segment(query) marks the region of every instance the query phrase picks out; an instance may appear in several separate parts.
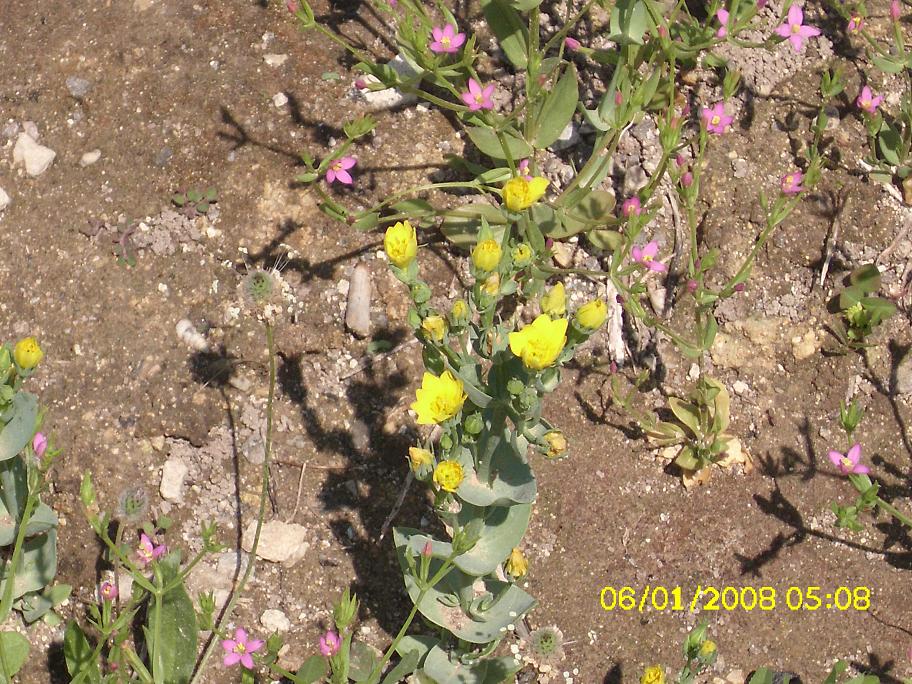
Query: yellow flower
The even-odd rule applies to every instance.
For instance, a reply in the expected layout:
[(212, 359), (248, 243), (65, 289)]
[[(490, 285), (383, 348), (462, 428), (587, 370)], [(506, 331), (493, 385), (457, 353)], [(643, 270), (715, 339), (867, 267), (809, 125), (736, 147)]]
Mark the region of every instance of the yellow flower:
[(417, 253), (417, 241), (415, 228), (407, 220), (395, 224), (387, 229), (384, 240), (384, 248), (391, 262), (399, 268), (404, 268), (412, 262)]
[(426, 425), (441, 423), (456, 415), (460, 410), (467, 396), (463, 390), (463, 383), (448, 370), (440, 376), (436, 376), (428, 372), (423, 373), (422, 387), (416, 391), (416, 401), (412, 403), (410, 408), (417, 412), (417, 424)]
[(452, 320), (458, 324), (463, 324), (468, 320), (469, 314), (468, 304), (462, 299), (458, 299), (453, 303), (450, 314)]
[(716, 652), (717, 648), (716, 644), (711, 640), (706, 640), (701, 645), (699, 653), (703, 658), (707, 658), (712, 656)]
[(439, 342), (443, 340), (446, 334), (446, 322), (440, 315), (433, 315), (423, 319), (421, 326), (426, 336), (433, 341)]
[(509, 334), (509, 345), (512, 353), (521, 359), (526, 367), (535, 370), (541, 370), (553, 364), (563, 349), (566, 342), (566, 332), (568, 321), (562, 318), (553, 320), (545, 313), (536, 318), (532, 324), (526, 326), (521, 330)]
[(567, 451), (567, 442), (563, 433), (556, 430), (552, 430), (545, 434), (543, 438), (548, 446), (547, 458), (557, 458)]
[(493, 297), (499, 293), (500, 287), (500, 279), (499, 274), (493, 273), (487, 277), (482, 287), (483, 292)]
[(513, 548), (510, 555), (507, 559), (505, 569), (507, 573), (517, 579), (524, 577), (528, 571), (529, 563), (527, 559), (519, 548)]
[(417, 447), (409, 447), (409, 459), (411, 464), (412, 470), (416, 472), (426, 466), (430, 466), (433, 462), (433, 456), (430, 451)]
[(447, 460), (440, 463), (436, 466), (433, 475), (434, 483), (446, 491), (451, 492), (455, 492), (459, 487), (464, 478), (463, 469), (459, 462)]
[(477, 243), (472, 252), (471, 257), (473, 263), (478, 270), (485, 272), (492, 271), (499, 265), (502, 255), (502, 249), (496, 240), (490, 239), (486, 239)]
[(665, 675), (663, 667), (655, 665), (645, 669), (643, 674), (640, 679), (640, 684), (665, 684)]
[(542, 312), (554, 317), (558, 317), (563, 316), (566, 312), (566, 301), (565, 288), (562, 282), (558, 282), (552, 287), (548, 291), (541, 299), (541, 306)]
[(597, 329), (603, 325), (608, 315), (607, 308), (604, 302), (601, 298), (597, 298), (580, 307), (576, 312), (575, 317), (578, 324), (582, 327), (591, 330)]
[(44, 354), (37, 341), (34, 337), (30, 337), (20, 340), (15, 346), (13, 352), (13, 357), (17, 365), (24, 370), (32, 370), (40, 363), (43, 358)]
[(505, 183), (502, 192), (504, 202), (510, 211), (517, 212), (527, 208), (539, 200), (545, 193), (549, 184), (548, 180), (542, 177), (537, 177), (527, 180), (523, 177), (514, 177)]
[(531, 261), (533, 254), (531, 247), (525, 243), (520, 243), (513, 248), (511, 255), (515, 266), (520, 268), (526, 265)]

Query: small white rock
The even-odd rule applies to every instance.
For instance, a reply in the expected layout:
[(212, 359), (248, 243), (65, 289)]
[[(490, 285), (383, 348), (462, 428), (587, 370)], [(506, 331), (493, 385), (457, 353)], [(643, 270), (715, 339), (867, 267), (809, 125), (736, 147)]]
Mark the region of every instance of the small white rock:
[(349, 330), (358, 337), (364, 338), (370, 335), (371, 329), (370, 309), (372, 292), (370, 273), (365, 264), (359, 264), (353, 271), (349, 287), (347, 305), (345, 315), (345, 323)]
[(571, 121), (565, 127), (557, 139), (549, 148), (554, 151), (558, 151), (572, 147), (576, 145), (580, 139), (579, 125)]
[[(274, 520), (267, 522), (263, 525), (256, 555), (268, 561), (280, 563), (288, 568), (303, 559), (309, 549), (309, 544), (305, 539), (308, 530), (301, 525)], [(256, 528), (256, 520), (250, 522), (242, 537), (242, 547), (246, 552), (251, 552)]]
[(283, 92), (279, 92), (273, 96), (272, 100), (275, 107), (280, 108), (284, 106), (288, 103), (288, 96)]
[(162, 477), (160, 487), (160, 494), (165, 501), (176, 503), (183, 503), (182, 490), (184, 482), (189, 472), (189, 467), (181, 458), (169, 458), (165, 463), (162, 470)]
[(278, 632), (286, 632), (291, 629), (291, 623), (285, 613), (276, 609), (267, 609), (262, 614), (260, 618), (260, 623), (269, 633)]
[(12, 201), (9, 195), (0, 187), (0, 211), (4, 210)]
[(738, 380), (733, 383), (732, 388), (737, 395), (742, 395), (749, 391), (749, 386), (744, 381)]
[(288, 54), (277, 54), (272, 53), (264, 55), (264, 60), (267, 65), (271, 67), (278, 67), (282, 65), (286, 62), (288, 58)]
[(22, 165), (30, 176), (35, 177), (39, 176), (47, 170), (56, 157), (56, 153), (49, 148), (39, 144), (30, 136), (26, 133), (20, 133), (13, 150), (13, 157), (14, 163)]
[(182, 319), (175, 325), (175, 330), (178, 338), (190, 348), (199, 352), (205, 352), (209, 350), (209, 346), (207, 341), (204, 336), (200, 334), (192, 322), (187, 319)]
[(100, 159), (102, 154), (100, 149), (94, 149), (94, 150), (87, 152), (83, 154), (80, 160), (80, 165), (84, 168), (91, 165), (96, 163)]

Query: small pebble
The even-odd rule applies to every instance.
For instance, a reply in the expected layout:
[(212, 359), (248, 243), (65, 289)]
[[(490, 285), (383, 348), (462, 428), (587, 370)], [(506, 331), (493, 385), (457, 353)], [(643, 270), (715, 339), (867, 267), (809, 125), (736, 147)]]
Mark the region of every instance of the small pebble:
[(84, 168), (91, 165), (96, 163), (100, 158), (102, 153), (100, 149), (96, 149), (91, 151), (90, 151), (83, 154), (80, 160), (80, 165)]
[(281, 91), (273, 96), (272, 100), (275, 107), (280, 108), (284, 106), (288, 103), (288, 98), (286, 94)]
[(71, 95), (76, 98), (81, 98), (88, 94), (92, 86), (91, 82), (83, 78), (75, 76), (71, 76), (66, 79), (66, 86)]

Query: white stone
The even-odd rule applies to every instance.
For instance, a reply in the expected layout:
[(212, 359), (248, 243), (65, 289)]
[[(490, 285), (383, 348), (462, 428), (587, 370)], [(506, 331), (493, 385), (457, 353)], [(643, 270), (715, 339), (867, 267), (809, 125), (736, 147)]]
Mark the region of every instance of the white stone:
[(49, 148), (39, 144), (30, 136), (24, 132), (19, 134), (13, 150), (13, 157), (14, 163), (22, 165), (30, 176), (36, 177), (44, 173), (55, 159), (56, 153)]
[(288, 58), (288, 54), (275, 54), (272, 53), (264, 55), (264, 60), (267, 65), (271, 67), (278, 67), (282, 65), (286, 62)]
[(371, 325), (370, 310), (372, 291), (370, 272), (364, 264), (359, 264), (353, 271), (348, 291), (347, 305), (345, 315), (345, 323), (348, 329), (358, 337), (364, 338), (370, 335)]
[[(274, 520), (264, 523), (256, 553), (259, 558), (273, 562), (280, 563), (287, 567), (294, 565), (306, 555), (310, 545), (305, 539), (307, 529), (301, 525)], [(252, 552), (253, 542), (257, 524), (255, 520), (250, 522), (242, 537), (242, 548), (248, 552)]]
[(744, 381), (738, 380), (733, 383), (732, 388), (735, 393), (740, 396), (744, 394), (749, 391), (749, 386)]
[[(413, 94), (406, 94), (395, 88), (388, 88), (380, 90), (359, 90), (358, 94), (368, 105), (371, 110), (388, 109), (411, 104), (417, 102), (417, 97)], [(413, 79), (418, 74), (400, 54), (387, 63), (399, 76), (403, 80)], [(380, 81), (369, 74), (361, 79), (368, 84), (376, 84)]]
[(290, 630), (292, 625), (286, 614), (279, 610), (275, 609), (267, 609), (262, 614), (260, 618), (260, 623), (269, 633), (278, 632), (286, 632)]
[(565, 127), (555, 142), (548, 148), (554, 151), (558, 151), (575, 146), (579, 142), (580, 136), (579, 125), (571, 121)]
[(4, 210), (12, 201), (9, 195), (0, 187), (0, 211)]
[(83, 154), (80, 160), (80, 166), (85, 167), (89, 166), (96, 163), (100, 159), (102, 154), (100, 149), (94, 149), (94, 150), (87, 152)]
[(283, 92), (279, 92), (273, 96), (272, 100), (274, 105), (278, 108), (285, 106), (288, 102), (288, 96)]
[(175, 503), (181, 503), (183, 499), (182, 494), (182, 490), (184, 483), (189, 471), (189, 467), (182, 459), (176, 458), (169, 458), (165, 463), (162, 470), (162, 477), (160, 487), (160, 495), (167, 501)]

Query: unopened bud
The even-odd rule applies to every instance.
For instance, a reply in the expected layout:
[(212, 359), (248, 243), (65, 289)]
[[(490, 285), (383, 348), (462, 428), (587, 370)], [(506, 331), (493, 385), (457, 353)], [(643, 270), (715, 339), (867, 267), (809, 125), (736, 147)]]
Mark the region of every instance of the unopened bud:
[(746, 289), (744, 283), (739, 283), (734, 286), (734, 291), (738, 292), (742, 292)]
[(689, 293), (693, 294), (698, 289), (698, 284), (695, 279), (689, 279), (686, 286)]
[(432, 543), (429, 539), (425, 544), (422, 550), (422, 555), (427, 558), (431, 558), (433, 551), (433, 547)]
[(581, 43), (574, 38), (567, 36), (564, 41), (567, 49), (571, 51), (576, 51), (581, 47)]

